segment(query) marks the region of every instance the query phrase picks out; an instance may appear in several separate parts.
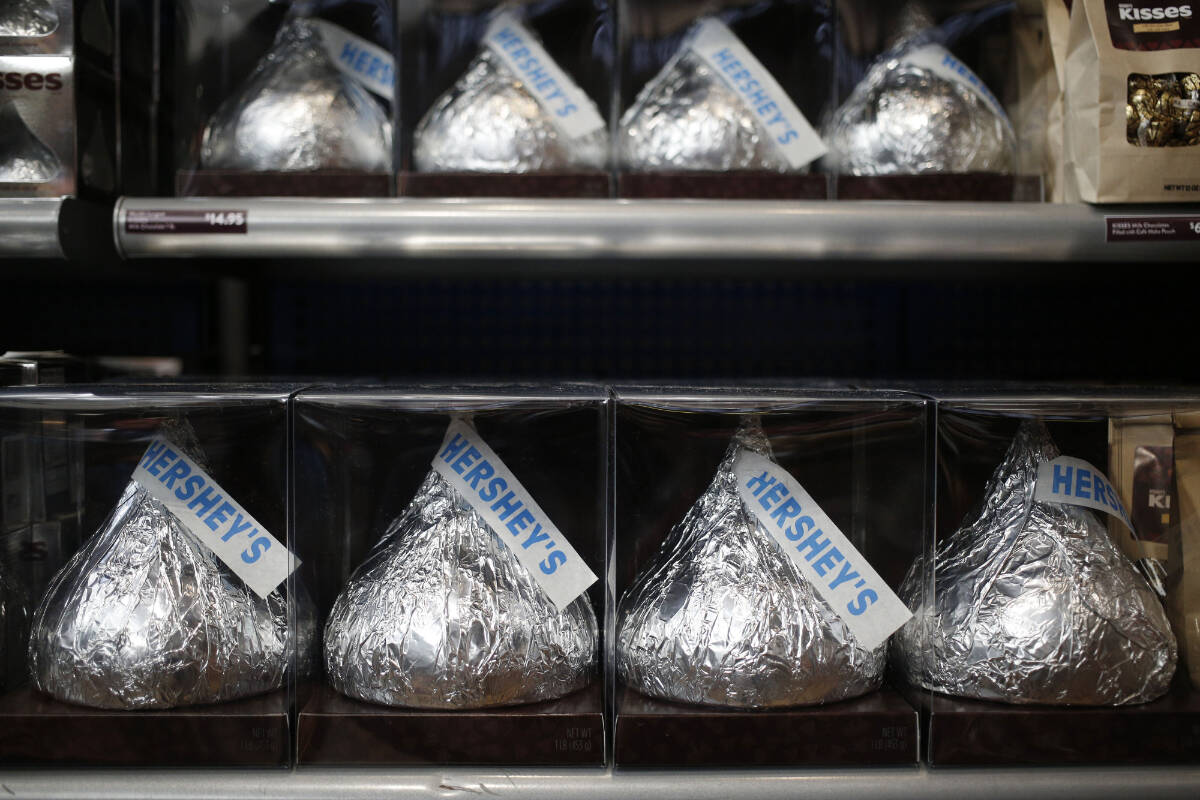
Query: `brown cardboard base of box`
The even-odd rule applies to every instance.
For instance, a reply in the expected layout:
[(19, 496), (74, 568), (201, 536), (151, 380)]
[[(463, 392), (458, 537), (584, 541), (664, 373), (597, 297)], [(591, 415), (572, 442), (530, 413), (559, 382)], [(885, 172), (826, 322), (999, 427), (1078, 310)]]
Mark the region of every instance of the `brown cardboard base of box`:
[(918, 713), (895, 691), (887, 687), (866, 696), (823, 706), (753, 711), (687, 705), (657, 700), (625, 688), (619, 689), (615, 735), (615, 762), (617, 767), (852, 766), (916, 764), (918, 753)]
[(456, 172), (436, 173), (402, 173), (398, 179), (398, 195), (409, 197), (432, 198), (562, 198), (605, 199), (612, 196), (612, 184), (610, 175), (602, 170), (589, 172), (501, 174)]
[(228, 703), (155, 711), (121, 711), (96, 709), (64, 703), (26, 687), (0, 696), (0, 763), (7, 766), (36, 765), (110, 767), (125, 766), (152, 767), (283, 767), (289, 763), (290, 733), (286, 692), (282, 691)]
[(334, 171), (304, 172), (258, 172), (198, 170), (194, 171), (179, 171), (176, 175), (176, 195), (182, 197), (320, 197), (331, 198), (390, 197), (392, 180), (390, 174)]
[(1144, 705), (1103, 708), (1011, 705), (915, 693), (929, 718), (928, 757), (932, 766), (982, 766), (1024, 764), (1051, 765), (1115, 765), (1193, 763), (1200, 761), (1200, 692), (1194, 691), (1178, 676), (1168, 695)]
[(1040, 202), (1042, 198), (1042, 180), (1040, 176), (1021, 175), (1017, 176), (992, 173), (964, 173), (958, 174), (902, 175), (878, 176), (838, 176), (836, 183), (836, 197), (840, 200), (889, 200), (983, 202)]
[(550, 702), (483, 710), (437, 711), (379, 706), (346, 698), (324, 684), (301, 687), (298, 726), (298, 763), (302, 765), (396, 765), (400, 764), (602, 766), (604, 762), (604, 718), (601, 686), (596, 684), (564, 698)]
[(733, 171), (729, 172), (650, 172), (621, 174), (618, 180), (618, 197), (629, 199), (769, 200), (825, 200), (829, 198), (829, 176), (824, 174), (786, 174), (751, 171)]

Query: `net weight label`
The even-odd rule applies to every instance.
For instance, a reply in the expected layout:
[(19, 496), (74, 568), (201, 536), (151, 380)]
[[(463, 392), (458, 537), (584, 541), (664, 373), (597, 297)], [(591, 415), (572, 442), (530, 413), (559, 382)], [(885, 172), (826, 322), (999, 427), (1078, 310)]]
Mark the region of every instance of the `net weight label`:
[(1108, 216), (1106, 220), (1106, 242), (1189, 241), (1200, 241), (1200, 216), (1172, 216), (1150, 217), (1146, 216), (1130, 217)]
[(248, 211), (220, 209), (218, 210), (127, 210), (125, 218), (125, 233), (169, 234), (248, 234)]

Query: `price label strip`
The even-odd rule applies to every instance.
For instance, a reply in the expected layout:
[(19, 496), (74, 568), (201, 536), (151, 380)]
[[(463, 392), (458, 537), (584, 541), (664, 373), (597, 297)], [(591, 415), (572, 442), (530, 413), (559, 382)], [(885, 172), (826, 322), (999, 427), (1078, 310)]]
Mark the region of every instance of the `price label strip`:
[(756, 453), (744, 451), (737, 458), (734, 467), (741, 499), (821, 596), (844, 622), (864, 649), (874, 651), (913, 616), (908, 609), (794, 477), (776, 463)]
[(125, 232), (133, 234), (248, 234), (249, 213), (246, 209), (178, 210), (130, 210), (125, 211)]
[(459, 492), (546, 592), (559, 610), (563, 610), (598, 579), (566, 538), (498, 456), (481, 438), (472, 426), (461, 420), (453, 420), (431, 466)]

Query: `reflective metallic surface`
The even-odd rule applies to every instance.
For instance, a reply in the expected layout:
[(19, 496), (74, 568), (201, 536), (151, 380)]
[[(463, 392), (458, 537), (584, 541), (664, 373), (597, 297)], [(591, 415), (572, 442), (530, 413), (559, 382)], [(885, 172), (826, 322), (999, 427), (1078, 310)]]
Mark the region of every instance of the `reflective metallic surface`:
[(830, 169), (843, 174), (867, 176), (901, 174), (986, 172), (1010, 173), (1015, 169), (1015, 136), (1010, 124), (968, 86), (942, 77), (923, 67), (905, 63), (903, 50), (875, 63), (844, 104), (829, 117), (821, 134), (831, 151), (825, 160)]
[[(264, 601), (252, 592), (185, 529), (179, 519), (135, 482), (129, 483), (111, 516), (55, 576), (35, 613), (28, 654), (34, 687), (66, 702), (111, 709), (161, 709), (226, 701), (282, 688), (291, 656), (285, 598), (277, 591)], [(169, 425), (163, 430), (202, 464), (180, 427)]]
[(47, 0), (0, 0), (0, 36), (14, 37), (21, 36), (47, 36), (57, 29), (59, 22), (57, 13)]
[(920, 558), (913, 565), (899, 593), (916, 615), (893, 639), (896, 660), (910, 682), (945, 694), (1015, 703), (1114, 705), (1147, 702), (1166, 693), (1176, 668), (1176, 644), (1162, 607), (1147, 583), (1112, 542), (1103, 523), (1091, 510), (1076, 506), (1033, 501), (1039, 464), (1060, 455), (1043, 424), (1026, 420), (987, 487), (980, 517), (969, 521), (937, 547), (932, 598), (927, 593), (929, 574)]
[(35, 184), (49, 182), (61, 172), (61, 164), (55, 155), (26, 125), (15, 104), (11, 102), (0, 107), (0, 183), (22, 183)]
[[(961, 260), (1010, 277), (1013, 262), (1128, 262), (1128, 251), (1098, 235), (1112, 209), (1084, 204), (1006, 203), (1000, 215), (994, 203), (737, 201), (534, 199), (401, 199), (239, 198), (254, 221), (245, 235), (131, 233), (124, 226), (129, 210), (204, 210), (203, 200), (168, 198), (120, 198), (114, 214), (114, 237), (126, 257), (287, 257), (299, 259), (360, 256), (435, 258), (422, 267), (420, 260), (359, 259), (356, 269), (375, 269), (390, 277), (431, 269), (443, 276), (450, 257), (464, 257), (473, 274), (498, 275), (515, 253), (554, 275), (612, 275), (600, 256), (647, 259), (629, 267), (644, 277), (647, 270), (695, 277), (697, 270), (723, 270), (719, 258), (734, 258), (758, 271), (795, 279), (799, 271), (824, 277), (829, 263), (839, 261), (839, 274), (880, 261), (906, 260), (924, 275), (961, 276)], [(1196, 246), (1192, 242), (1140, 241), (1140, 258), (1194, 263)], [(1142, 208), (1130, 212), (1152, 218), (1154, 211)], [(0, 215), (0, 233), (7, 233), (8, 220)], [(0, 253), (8, 242), (0, 236)]]
[(425, 172), (462, 171), (517, 173), (574, 169), (602, 169), (607, 165), (609, 140), (606, 128), (576, 140), (566, 137), (546, 110), (526, 88), (523, 82), (486, 46), (452, 89), (440, 97), (421, 120), (415, 132), (414, 159), (417, 170)]
[(818, 704), (857, 696), (878, 689), (883, 679), (886, 646), (869, 653), (857, 646), (852, 632), (813, 588), (740, 498), (733, 464), (743, 448), (771, 458), (771, 447), (756, 418), (742, 425), (708, 489), (669, 534), (656, 563), (640, 575), (622, 599), (618, 612), (617, 665), (620, 678), (633, 689), (655, 697), (689, 703), (754, 708)]
[(621, 120), (619, 137), (620, 159), (625, 169), (650, 171), (675, 170), (717, 171), (746, 170), (789, 171), (790, 167), (783, 155), (771, 142), (758, 119), (742, 100), (685, 42), (681, 49), (643, 89)]
[(560, 697), (588, 685), (595, 677), (598, 643), (597, 621), (586, 594), (560, 612), (504, 543), (441, 476), (431, 470), (405, 512), (392, 523), (334, 603), (325, 630), (324, 650), (327, 678), (331, 686), (350, 697), (381, 704), (429, 708), (462, 709), (527, 703)]
[(355, 170), (371, 172), (389, 172), (392, 161), (392, 131), (388, 112), (359, 84), (339, 71), (323, 49), (320, 31), (303, 19), (293, 19), (282, 28), (273, 46), (243, 85), (220, 106), (204, 132), (200, 163), (207, 169), (270, 171)]

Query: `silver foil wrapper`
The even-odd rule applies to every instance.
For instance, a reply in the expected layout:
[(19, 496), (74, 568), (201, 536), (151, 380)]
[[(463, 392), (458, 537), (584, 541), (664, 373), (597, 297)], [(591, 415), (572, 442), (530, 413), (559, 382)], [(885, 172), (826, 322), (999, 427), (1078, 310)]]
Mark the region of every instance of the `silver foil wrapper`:
[(793, 171), (750, 107), (692, 50), (686, 40), (680, 50), (642, 90), (620, 121), (619, 146), (621, 164), (627, 169), (645, 171), (716, 171), (755, 170), (781, 172)]
[(550, 115), (506, 64), (485, 46), (453, 88), (441, 96), (421, 120), (415, 131), (414, 158), (416, 169), (423, 172), (467, 171), (509, 173), (520, 173), (604, 168), (608, 161), (609, 137), (605, 128), (585, 137), (573, 138), (565, 136)]
[(979, 516), (967, 522), (937, 547), (933, 580), (922, 558), (915, 561), (899, 593), (915, 616), (893, 639), (895, 659), (910, 683), (945, 694), (1005, 702), (1065, 705), (1121, 705), (1150, 701), (1167, 692), (1176, 667), (1176, 644), (1163, 609), (1148, 584), (1113, 543), (1103, 522), (1087, 507), (1034, 501), (1038, 465), (1060, 455), (1043, 423), (1026, 421), (988, 484)]
[[(278, 590), (263, 601), (182, 526), (180, 520), (136, 482), (129, 483), (111, 516), (55, 576), (34, 615), (27, 657), (34, 687), (63, 701), (107, 709), (162, 709), (227, 701), (282, 688), (294, 653), (285, 598)], [(175, 443), (199, 461), (183, 440)]]
[(968, 86), (944, 78), (929, 69), (904, 63), (904, 47), (875, 63), (849, 97), (827, 120), (821, 135), (830, 151), (824, 160), (829, 169), (838, 173), (860, 176), (979, 172), (1012, 173), (1016, 162), (1016, 138), (1010, 123)]
[(34, 184), (47, 182), (55, 178), (62, 170), (61, 163), (55, 155), (26, 125), (15, 105), (11, 102), (0, 107), (0, 183), (17, 183)]
[(0, 0), (0, 37), (35, 37), (48, 36), (58, 28), (58, 14), (47, 0)]
[(868, 651), (858, 646), (853, 633), (821, 597), (740, 498), (733, 464), (743, 449), (774, 458), (757, 418), (739, 428), (709, 488), (670, 533), (655, 563), (639, 575), (620, 603), (617, 637), (617, 666), (620, 678), (631, 688), (654, 697), (694, 704), (760, 708), (821, 704), (854, 697), (876, 690), (882, 682), (887, 646)]
[(392, 128), (388, 113), (358, 82), (340, 72), (324, 50), (319, 29), (300, 17), (285, 23), (273, 46), (243, 85), (220, 106), (204, 131), (200, 164), (207, 169), (259, 171), (298, 171), (341, 170), (388, 173), (392, 163)]
[(450, 484), (431, 470), (407, 509), (392, 523), (334, 603), (325, 628), (324, 646), (326, 673), (331, 686), (350, 697), (379, 704), (437, 709), (464, 709), (511, 705), (554, 699), (583, 688), (596, 677), (598, 624), (586, 594), (560, 612), (515, 556)]

